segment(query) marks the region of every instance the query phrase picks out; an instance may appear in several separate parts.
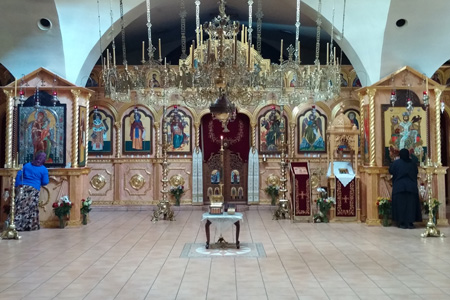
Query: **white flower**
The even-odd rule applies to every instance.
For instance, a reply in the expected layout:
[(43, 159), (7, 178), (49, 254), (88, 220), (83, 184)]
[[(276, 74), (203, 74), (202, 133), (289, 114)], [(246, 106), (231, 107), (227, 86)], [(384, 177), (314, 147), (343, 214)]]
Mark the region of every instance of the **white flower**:
[(67, 195), (63, 196), (59, 199), (63, 202), (66, 203), (71, 204), (71, 202), (68, 197)]
[(329, 197), (325, 200), (327, 200), (327, 202), (332, 202), (330, 203), (336, 204), (336, 202), (335, 198), (331, 197)]

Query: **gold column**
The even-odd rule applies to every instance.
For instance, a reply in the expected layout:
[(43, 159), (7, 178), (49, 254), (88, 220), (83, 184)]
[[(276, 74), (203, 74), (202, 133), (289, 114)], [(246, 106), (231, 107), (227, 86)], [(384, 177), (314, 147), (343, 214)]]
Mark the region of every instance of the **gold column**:
[(87, 167), (88, 163), (88, 146), (89, 128), (89, 103), (90, 97), (93, 95), (90, 93), (88, 93), (88, 95), (86, 99), (86, 113), (85, 120), (86, 124), (85, 129), (85, 146), (84, 144), (85, 150), (85, 167)]
[(254, 123), (251, 123), (251, 137), (252, 145), (253, 149), (257, 149), (256, 146), (256, 125), (258, 124)]
[(290, 157), (293, 158), (295, 154), (294, 151), (295, 153), (295, 133), (296, 123), (291, 123), (290, 126), (291, 131), (290, 146), (291, 144), (290, 151)]
[(440, 122), (441, 124), (440, 99), (442, 94), (442, 90), (438, 88), (434, 88), (435, 94), (435, 128), (436, 134), (435, 132), (436, 148), (436, 162), (438, 166), (442, 166), (441, 142), (441, 133)]
[(370, 155), (369, 166), (373, 167), (376, 166), (375, 157), (375, 125), (375, 97), (376, 89), (372, 88), (371, 88), (367, 90), (367, 92), (369, 96), (369, 121), (370, 147)]
[(10, 94), (9, 92), (4, 90), (8, 100), (7, 106), (6, 121), (6, 150), (5, 148), (6, 154), (5, 161), (7, 165), (8, 169), (12, 167), (13, 147), (13, 123), (14, 113), (13, 115), (14, 109), (14, 99), (11, 92)]
[[(359, 126), (360, 132), (360, 148), (359, 150), (361, 154), (362, 161), (362, 165), (364, 165), (365, 161), (364, 146), (364, 119), (364, 96), (359, 92), (358, 91), (358, 96), (360, 103), (360, 122)], [(359, 156), (357, 155), (356, 155), (357, 157)]]
[[(156, 134), (156, 141), (159, 141), (160, 139), (160, 130), (158, 130), (159, 126), (160, 126), (159, 122), (154, 122), (154, 127)], [(155, 158), (158, 158), (159, 156), (159, 150), (160, 146), (158, 142), (156, 143), (155, 144)]]
[(118, 121), (114, 123), (114, 125), (116, 129), (116, 158), (120, 158), (121, 156), (121, 123), (122, 122)]
[(199, 149), (200, 133), (200, 123), (196, 123), (194, 124), (195, 128), (195, 145), (196, 149)]
[(77, 169), (78, 165), (78, 134), (79, 120), (78, 101), (79, 103), (80, 90), (78, 90), (72, 89), (71, 91), (75, 99), (74, 98), (72, 109), (72, 167)]

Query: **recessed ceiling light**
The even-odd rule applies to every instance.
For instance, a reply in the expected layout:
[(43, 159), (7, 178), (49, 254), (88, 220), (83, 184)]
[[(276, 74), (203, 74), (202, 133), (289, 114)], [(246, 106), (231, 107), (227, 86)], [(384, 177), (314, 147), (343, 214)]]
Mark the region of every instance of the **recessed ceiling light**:
[(406, 25), (407, 24), (407, 20), (405, 19), (400, 19), (396, 21), (396, 26), (398, 27), (402, 27)]
[(45, 18), (41, 18), (38, 22), (38, 26), (41, 30), (46, 31), (50, 29), (51, 29), (52, 25), (52, 23), (49, 19)]

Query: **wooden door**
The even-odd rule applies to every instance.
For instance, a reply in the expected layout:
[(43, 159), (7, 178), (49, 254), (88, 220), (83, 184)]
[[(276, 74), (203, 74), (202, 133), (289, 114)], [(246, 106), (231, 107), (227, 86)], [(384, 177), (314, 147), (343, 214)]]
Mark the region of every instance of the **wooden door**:
[(222, 193), (224, 197), (224, 202), (230, 204), (247, 204), (247, 163), (236, 153), (225, 149), (224, 154), (224, 162), (223, 167), (221, 162), (220, 153), (217, 153), (211, 156), (210, 160), (204, 165), (203, 170), (204, 177), (203, 178), (204, 196), (204, 202), (209, 205), (210, 201), (209, 196), (213, 194), (220, 194), (220, 183), (223, 182)]

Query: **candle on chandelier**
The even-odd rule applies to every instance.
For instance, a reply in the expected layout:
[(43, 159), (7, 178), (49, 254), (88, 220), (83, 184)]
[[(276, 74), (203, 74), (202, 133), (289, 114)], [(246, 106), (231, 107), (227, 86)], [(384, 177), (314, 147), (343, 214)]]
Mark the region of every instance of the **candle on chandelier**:
[(426, 90), (428, 93), (428, 77), (426, 77)]
[(280, 61), (284, 60), (283, 59), (283, 39), (281, 39), (280, 52)]
[(159, 45), (159, 60), (161, 61), (162, 60), (161, 49), (161, 40), (159, 37), (158, 41)]
[(222, 135), (220, 136), (221, 142), (221, 147), (223, 147), (223, 136)]
[(107, 48), (107, 69), (109, 69), (109, 48)]
[(241, 36), (241, 43), (245, 42), (244, 41), (244, 25), (242, 25)]
[(247, 27), (244, 27), (244, 43), (248, 43), (248, 32)]
[(326, 63), (328, 66), (329, 62), (329, 50), (330, 52), (329, 46), (330, 46), (328, 42), (327, 44), (326, 53)]
[(145, 61), (145, 41), (142, 41), (142, 61)]
[(334, 65), (336, 65), (336, 48), (335, 46), (333, 50), (334, 60)]
[(113, 64), (114, 68), (116, 65), (116, 61), (115, 48), (113, 48)]
[(15, 79), (15, 84), (14, 97), (17, 97), (17, 79)]
[(203, 43), (203, 28), (201, 24), (200, 26), (200, 45), (204, 44)]
[(196, 34), (197, 46), (197, 48), (200, 43), (200, 27), (197, 27), (196, 30)]
[(191, 60), (192, 68), (194, 68), (194, 56), (195, 46), (195, 42), (194, 40), (192, 41), (191, 50), (192, 48), (191, 53)]
[(298, 59), (300, 62), (300, 41), (298, 41)]

